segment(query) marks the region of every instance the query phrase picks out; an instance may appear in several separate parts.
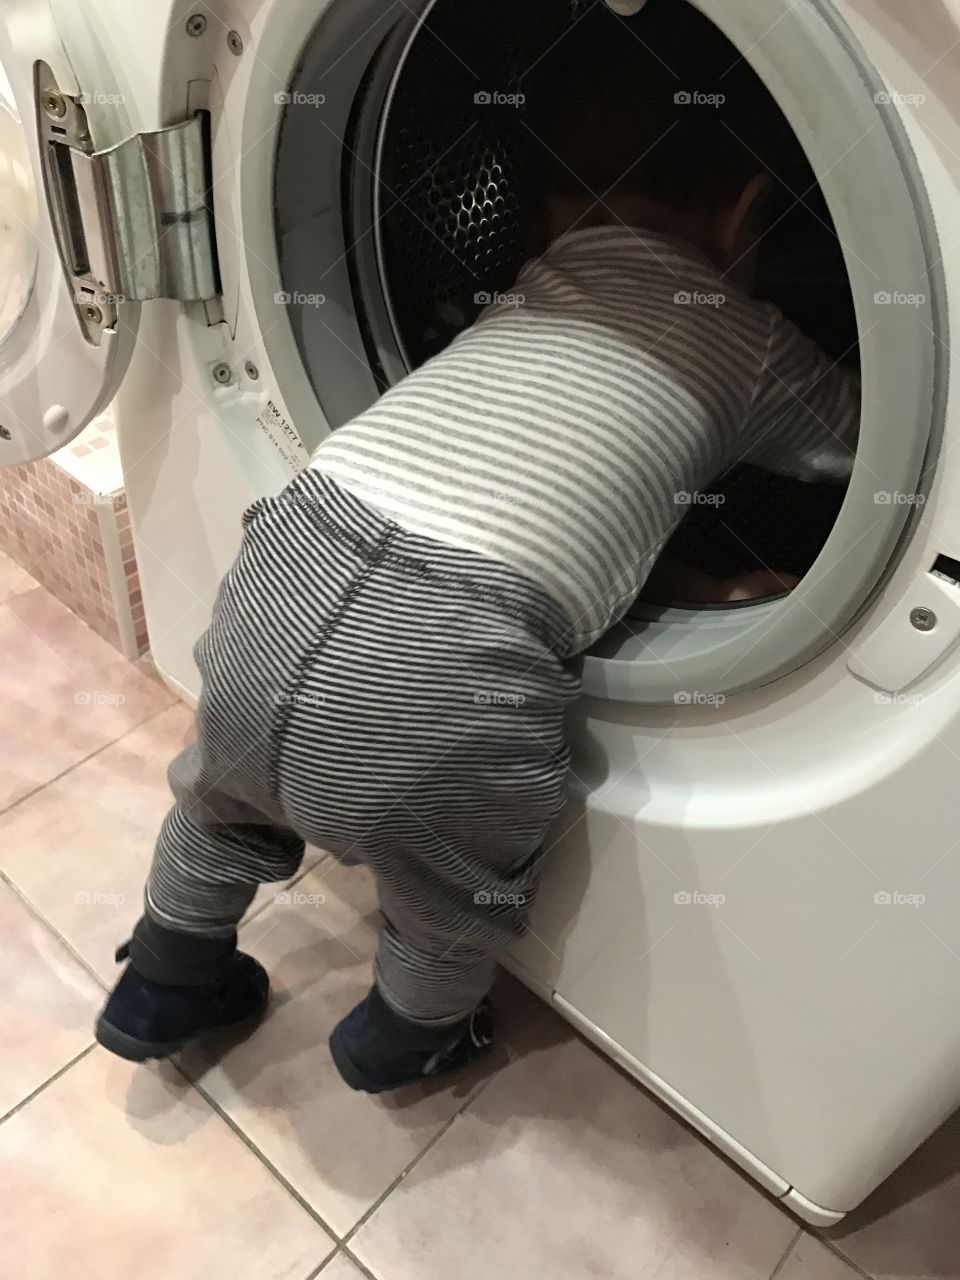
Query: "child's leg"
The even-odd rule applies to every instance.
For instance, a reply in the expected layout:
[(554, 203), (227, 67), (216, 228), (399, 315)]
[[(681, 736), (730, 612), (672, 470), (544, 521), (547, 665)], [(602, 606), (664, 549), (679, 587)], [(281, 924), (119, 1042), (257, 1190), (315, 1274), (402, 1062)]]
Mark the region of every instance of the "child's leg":
[(160, 984), (199, 985), (217, 978), (236, 948), (238, 926), (260, 884), (289, 879), (300, 868), (305, 842), (293, 831), (273, 821), (217, 786), (199, 743), (188, 748), (170, 765), (169, 778), (176, 802), (162, 826), (146, 888), (144, 913), (130, 943), (130, 959), (140, 975)]
[[(470, 868), (471, 893), (449, 895), (431, 875), (397, 873), (397, 865), (409, 864), (410, 846), (399, 842), (393, 858), (374, 857), (383, 922), (374, 968), (375, 983), (369, 995), (335, 1027), (330, 1039), (331, 1052), (342, 1077), (355, 1089), (376, 1092), (465, 1065), (485, 1050), (492, 1041), (493, 1021), (488, 995), (498, 958), (508, 944), (523, 933), (537, 894), (542, 850), (500, 869), (482, 858), (482, 839), (475, 850), (442, 839), (442, 847), (461, 867)], [(420, 842), (421, 872), (438, 845), (418, 822), (425, 838)], [(510, 836), (504, 831), (503, 846), (510, 847)]]
[(96, 1024), (97, 1041), (112, 1051), (134, 1061), (166, 1057), (202, 1031), (230, 1027), (259, 1018), (266, 1010), (270, 982), (260, 963), (237, 950), (237, 928), (260, 883), (286, 879), (297, 872), (305, 846), (301, 838), (215, 784), (216, 769), (208, 768), (201, 743), (181, 753), (169, 770), (176, 801), (161, 829), (145, 893), (145, 910), (129, 942), (117, 956), (131, 959)]
[(334, 1062), (346, 1083), (356, 1090), (378, 1092), (465, 1065), (489, 1048), (493, 1034), (492, 1010), (486, 994), (492, 982), (495, 968), (495, 952), (466, 942), (405, 938), (386, 917), (375, 962), (375, 983), (367, 997), (336, 1025), (329, 1041)]
[(388, 1006), (406, 1019), (419, 1024), (438, 1027), (457, 1022), (470, 1014), (487, 994), (492, 983), (496, 964), (496, 951), (473, 940), (430, 936), (422, 932), (412, 936), (410, 931), (402, 934), (389, 917), (385, 917), (374, 965), (376, 987)]

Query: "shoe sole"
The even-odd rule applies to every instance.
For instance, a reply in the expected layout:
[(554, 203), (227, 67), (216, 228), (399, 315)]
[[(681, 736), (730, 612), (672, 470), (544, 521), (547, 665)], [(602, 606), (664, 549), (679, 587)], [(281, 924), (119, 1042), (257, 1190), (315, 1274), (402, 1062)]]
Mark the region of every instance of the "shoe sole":
[(177, 1040), (163, 1043), (144, 1041), (120, 1031), (117, 1027), (101, 1018), (95, 1025), (95, 1039), (103, 1047), (122, 1059), (138, 1063), (169, 1058), (190, 1044), (206, 1037), (249, 1028), (262, 1021), (266, 1011), (266, 1001), (263, 1008), (239, 1021), (205, 1028)]

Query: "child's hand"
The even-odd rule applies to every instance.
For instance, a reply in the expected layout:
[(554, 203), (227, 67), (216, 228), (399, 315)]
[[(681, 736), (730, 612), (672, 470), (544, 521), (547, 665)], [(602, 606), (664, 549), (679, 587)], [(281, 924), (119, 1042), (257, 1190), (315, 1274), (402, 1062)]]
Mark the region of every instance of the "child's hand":
[(688, 604), (721, 604), (763, 598), (793, 590), (801, 579), (789, 574), (762, 570), (727, 579), (715, 578), (665, 555), (658, 563), (647, 582), (647, 590), (660, 599), (681, 601)]
[(800, 579), (793, 575), (769, 570), (759, 570), (733, 578), (716, 580), (717, 594), (714, 603), (736, 602), (769, 597), (794, 590), (799, 584)]

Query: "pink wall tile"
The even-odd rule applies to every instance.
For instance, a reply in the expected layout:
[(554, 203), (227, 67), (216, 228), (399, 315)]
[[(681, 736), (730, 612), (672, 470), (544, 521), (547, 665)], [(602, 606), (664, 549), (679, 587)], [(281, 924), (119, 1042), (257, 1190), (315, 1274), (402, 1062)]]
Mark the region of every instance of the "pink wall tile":
[[(139, 655), (148, 649), (139, 582), (125, 497), (121, 492), (108, 497), (117, 513), (116, 534), (122, 559), (126, 590), (124, 598), (114, 599), (96, 503), (97, 495), (50, 459), (0, 471), (0, 547), (102, 637), (118, 648), (121, 642), (120, 616), (128, 616), (134, 628)], [(70, 450), (77, 456), (105, 447), (108, 438), (99, 436)]]

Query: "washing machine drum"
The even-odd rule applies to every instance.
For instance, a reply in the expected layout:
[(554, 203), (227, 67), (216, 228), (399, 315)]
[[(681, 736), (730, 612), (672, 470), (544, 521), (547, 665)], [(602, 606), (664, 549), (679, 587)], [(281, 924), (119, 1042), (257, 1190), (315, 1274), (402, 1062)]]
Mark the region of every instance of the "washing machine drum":
[[(535, 141), (525, 123), (524, 97), (529, 73), (549, 46), (582, 17), (595, 0), (524, 0), (521, 13), (515, 0), (487, 0), (482, 24), (470, 3), (442, 0), (431, 10), (429, 25), (411, 44), (383, 116), (376, 183), (383, 288), (405, 366), (414, 368), (442, 349), (476, 317), (490, 294), (508, 291), (531, 249)], [(670, 548), (673, 554), (713, 575), (726, 576), (769, 567), (803, 576), (820, 553), (843, 503), (843, 486), (813, 485), (777, 477), (750, 466), (737, 466), (718, 481), (714, 491), (722, 501), (705, 501), (691, 510)], [(825, 202), (817, 196), (798, 205), (792, 192), (818, 189), (798, 143), (794, 154), (777, 157), (781, 183), (774, 195), (773, 234), (765, 240), (760, 270), (760, 293), (775, 300), (835, 356), (856, 359), (856, 321), (843, 259)]]

